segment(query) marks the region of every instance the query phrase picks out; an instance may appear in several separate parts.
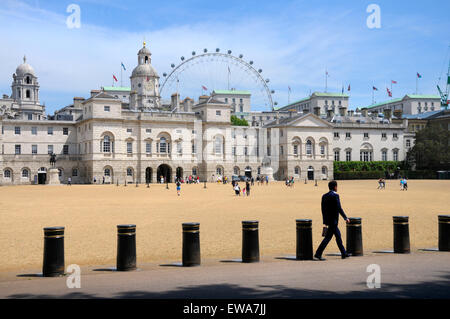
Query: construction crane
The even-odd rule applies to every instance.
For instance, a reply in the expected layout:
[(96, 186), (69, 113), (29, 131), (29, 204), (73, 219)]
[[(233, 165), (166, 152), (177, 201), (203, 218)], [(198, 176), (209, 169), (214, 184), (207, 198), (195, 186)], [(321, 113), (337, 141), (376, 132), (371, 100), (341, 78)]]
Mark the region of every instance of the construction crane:
[(438, 84), (437, 87), (437, 88), (441, 97), (441, 109), (443, 109), (447, 110), (447, 109), (449, 106), (450, 102), (449, 98), (450, 84), (450, 57), (449, 59), (449, 64), (447, 74), (447, 78), (446, 87), (445, 91), (442, 91)]

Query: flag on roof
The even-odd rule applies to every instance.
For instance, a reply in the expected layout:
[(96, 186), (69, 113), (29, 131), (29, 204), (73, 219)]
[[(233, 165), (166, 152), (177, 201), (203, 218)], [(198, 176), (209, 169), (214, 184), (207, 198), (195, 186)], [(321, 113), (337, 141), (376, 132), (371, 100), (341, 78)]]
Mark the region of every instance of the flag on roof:
[(417, 78), (422, 78), (422, 74), (421, 76), (418, 72), (417, 74)]
[(351, 87), (349, 83), (347, 91), (350, 91), (351, 89)]
[(125, 65), (124, 65), (122, 61), (121, 64), (122, 68), (126, 71)]
[(204, 86), (202, 84), (202, 89), (206, 91), (209, 90)]
[(391, 80), (392, 85), (393, 84), (397, 84), (397, 81), (393, 80)]
[(113, 79), (117, 82), (118, 81), (115, 75), (113, 73)]
[(392, 92), (388, 89), (390, 88), (386, 88), (387, 92), (389, 97), (392, 97)]
[(378, 89), (374, 86), (373, 85), (373, 90), (377, 90), (378, 92)]

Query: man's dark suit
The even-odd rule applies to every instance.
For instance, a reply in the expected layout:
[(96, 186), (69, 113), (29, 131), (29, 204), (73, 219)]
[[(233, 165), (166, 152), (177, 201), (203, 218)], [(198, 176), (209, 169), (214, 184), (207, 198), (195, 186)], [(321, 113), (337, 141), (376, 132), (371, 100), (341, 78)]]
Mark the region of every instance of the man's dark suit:
[(346, 220), (347, 218), (341, 206), (339, 196), (336, 192), (330, 191), (322, 196), (321, 206), (323, 219), (323, 224), (327, 225), (328, 229), (324, 239), (318, 248), (315, 256), (321, 257), (324, 250), (331, 239), (335, 234), (337, 244), (340, 250), (342, 255), (347, 255), (346, 251), (342, 243), (341, 235), (338, 226), (339, 214)]

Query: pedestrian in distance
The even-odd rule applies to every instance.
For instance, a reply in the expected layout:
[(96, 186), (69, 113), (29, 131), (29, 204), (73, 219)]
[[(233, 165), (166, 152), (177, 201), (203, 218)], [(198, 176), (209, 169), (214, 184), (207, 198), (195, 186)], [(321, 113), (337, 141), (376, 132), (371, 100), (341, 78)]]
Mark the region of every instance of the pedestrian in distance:
[(180, 180), (177, 180), (176, 185), (177, 195), (180, 196), (181, 189), (181, 185)]
[(71, 186), (71, 177), (68, 177), (68, 186)]
[(254, 177), (251, 177), (251, 186), (255, 185), (254, 184)]
[(322, 256), (322, 254), (334, 234), (338, 246), (341, 253), (341, 258), (344, 259), (350, 257), (346, 251), (342, 243), (341, 234), (338, 227), (339, 215), (341, 215), (346, 222), (349, 223), (349, 220), (346, 215), (341, 206), (339, 195), (337, 193), (337, 181), (330, 181), (328, 185), (330, 191), (322, 196), (321, 205), (322, 214), (323, 220), (323, 224), (327, 227), (325, 235), (323, 240), (317, 250), (314, 256), (316, 258), (319, 260), (325, 260)]
[(407, 180), (405, 177), (403, 180), (403, 187), (406, 192), (408, 189)]
[(251, 195), (250, 194), (250, 184), (247, 180), (246, 184), (246, 188), (245, 186), (247, 196)]
[(234, 187), (235, 193), (236, 196), (240, 196), (240, 188), (237, 182), (236, 183)]
[(268, 185), (269, 181), (269, 179), (267, 175), (266, 174), (265, 180), (266, 178), (266, 185)]

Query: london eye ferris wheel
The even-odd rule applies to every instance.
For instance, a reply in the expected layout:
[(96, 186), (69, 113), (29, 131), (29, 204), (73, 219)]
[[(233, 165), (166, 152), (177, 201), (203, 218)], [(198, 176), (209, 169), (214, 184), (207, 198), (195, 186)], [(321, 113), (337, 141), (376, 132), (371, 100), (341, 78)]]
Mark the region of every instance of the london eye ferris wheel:
[(160, 82), (160, 94), (163, 99), (168, 100), (173, 93), (178, 92), (181, 98), (189, 97), (193, 98), (215, 90), (230, 90), (247, 91), (251, 93), (252, 109), (272, 111), (277, 104), (274, 100), (275, 91), (269, 88), (270, 79), (263, 77), (263, 70), (256, 67), (252, 60), (246, 61), (242, 53), (237, 56), (233, 55), (231, 50), (227, 50), (224, 54), (218, 47), (212, 53), (205, 49), (200, 53), (193, 51), (189, 57), (181, 56), (178, 64), (172, 63), (170, 67), (170, 71), (164, 72)]

